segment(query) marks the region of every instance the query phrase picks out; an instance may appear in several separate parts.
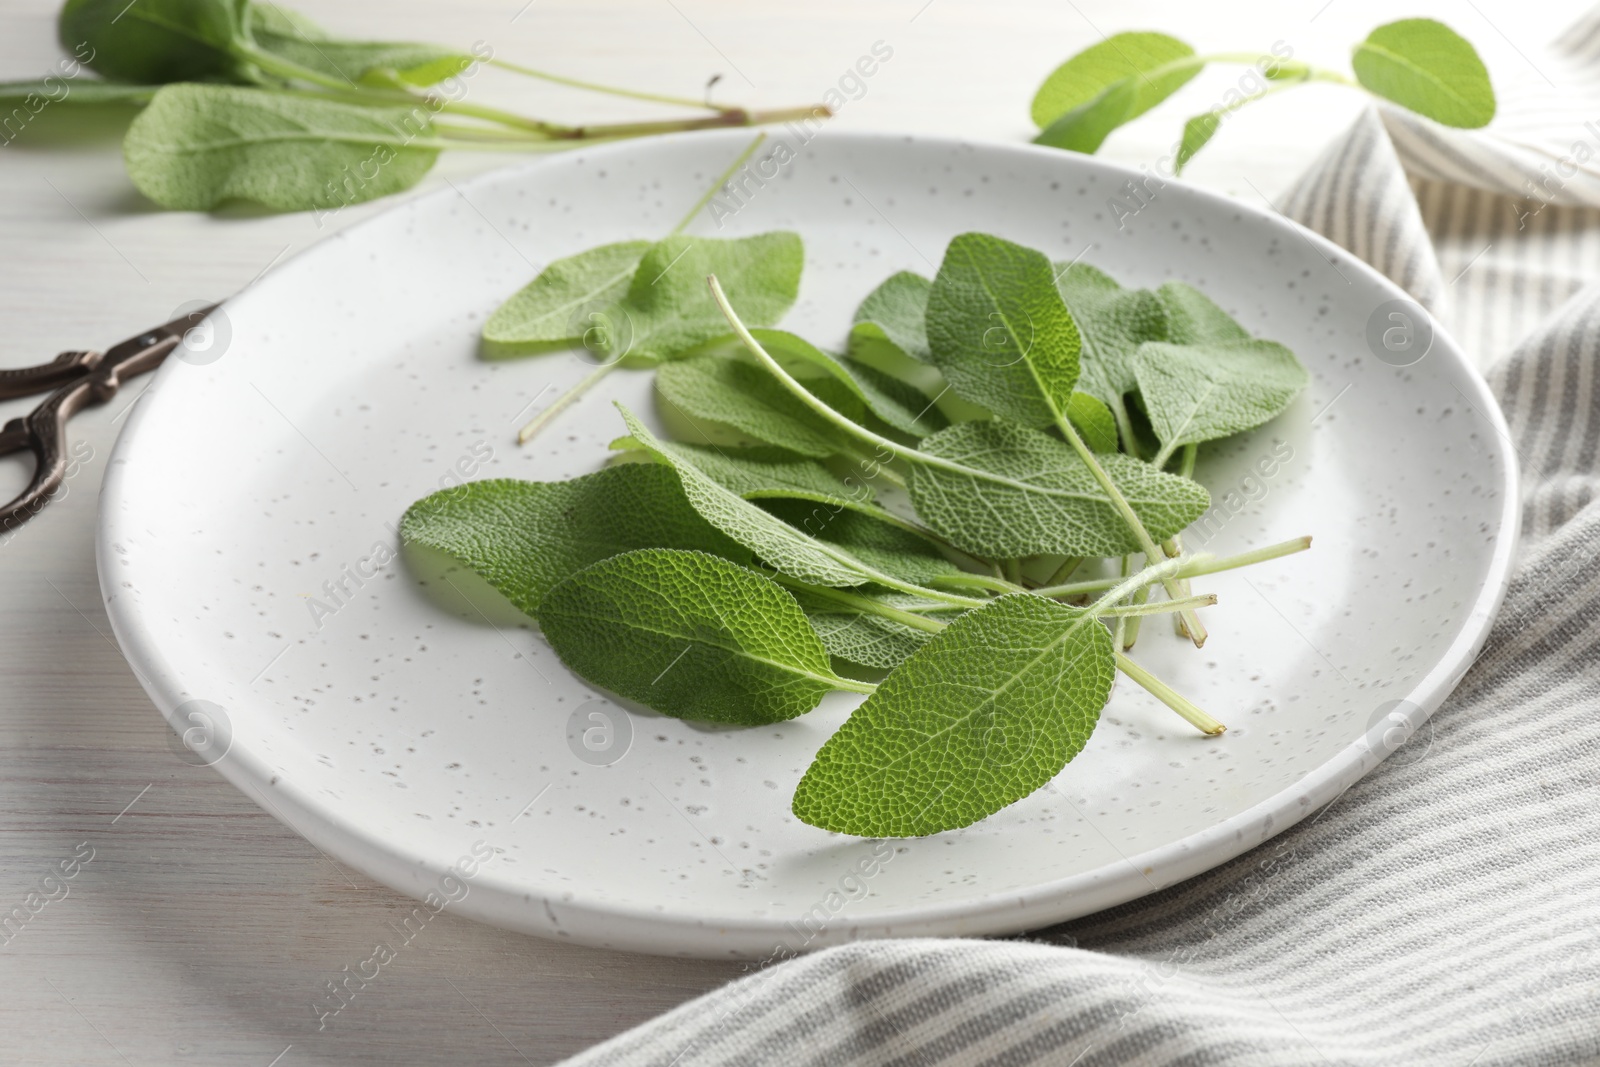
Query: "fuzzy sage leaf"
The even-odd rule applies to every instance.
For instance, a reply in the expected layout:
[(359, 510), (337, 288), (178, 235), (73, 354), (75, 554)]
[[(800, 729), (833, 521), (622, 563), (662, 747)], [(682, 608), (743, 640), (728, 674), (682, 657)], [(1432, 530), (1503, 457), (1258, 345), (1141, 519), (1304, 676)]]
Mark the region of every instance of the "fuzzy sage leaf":
[(930, 585), (942, 576), (961, 573), (960, 568), (946, 558), (932, 541), (869, 510), (846, 506), (831, 511), (808, 501), (791, 499), (764, 500), (762, 508), (802, 532), (845, 549), (855, 558), (883, 573), (917, 585)]
[(932, 357), (953, 390), (965, 399), (1015, 422), (1037, 427), (1055, 425), (1067, 407), (1079, 374), (1079, 332), (1056, 286), (1051, 262), (1041, 253), (990, 235), (969, 232), (952, 239), (932, 285), (927, 304), (927, 329)]
[(929, 280), (913, 272), (902, 271), (890, 276), (865, 298), (854, 314), (849, 343), (850, 354), (855, 357), (863, 349), (887, 344), (911, 359), (926, 362), (931, 359), (925, 324), (926, 307), (931, 287)]
[[(709, 354), (663, 364), (656, 373), (655, 384), (664, 414), (727, 426), (750, 438), (812, 458), (825, 458), (839, 452), (844, 444), (840, 434), (789, 393), (760, 368), (748, 362)], [(832, 379), (811, 382), (809, 388), (836, 409), (860, 418), (860, 405), (851, 403), (856, 397)]]
[(252, 33), (254, 44), (259, 48), (301, 67), (349, 84), (380, 86), (397, 84), (428, 87), (460, 73), (476, 60), (453, 49), (423, 43), (351, 41), (310, 34), (301, 27), (286, 31), (257, 26)]
[(1292, 352), (1274, 341), (1254, 340), (1187, 346), (1154, 343), (1141, 346), (1133, 364), (1143, 404), (1162, 447), (1158, 462), (1178, 447), (1230, 436), (1257, 427), (1279, 414), (1308, 383), (1308, 376)]
[(1089, 447), (1096, 453), (1116, 452), (1118, 448), (1118, 429), (1113, 412), (1104, 402), (1086, 392), (1074, 392), (1069, 399), (1065, 414)]
[(1087, 153), (1095, 152), (1111, 131), (1144, 113), (1182, 87), (1199, 72), (1205, 62), (1187, 44), (1164, 34), (1149, 32), (1118, 33), (1068, 59), (1049, 76), (1036, 93), (1031, 108), (1033, 121), (1043, 130), (1035, 142)]
[(747, 563), (750, 552), (711, 526), (690, 506), (673, 471), (653, 464), (624, 464), (565, 482), (544, 483), (504, 479), (483, 480), (441, 490), (412, 504), (400, 522), (400, 535), (407, 544), (424, 546), (447, 554), (465, 564), (528, 616), (539, 619), (539, 606), (549, 589), (576, 571), (627, 550), (649, 547), (692, 549)]
[(735, 279), (728, 294), (731, 302), (752, 325), (773, 325), (788, 311), (797, 296), (804, 259), (800, 238), (792, 232), (777, 231), (743, 238), (723, 239), (673, 235), (655, 244), (643, 256), (619, 308), (628, 325), (619, 335), (622, 350), (613, 354), (639, 364), (667, 360), (727, 332), (725, 320), (705, 290), (704, 279), (708, 273), (727, 272)]
[[(918, 416), (908, 425), (891, 417), (885, 420), (896, 428), (920, 437), (950, 422), (990, 417), (989, 410), (958, 397), (933, 363), (926, 330), (926, 306), (932, 283), (920, 275), (905, 271), (893, 274), (869, 295), (856, 310), (848, 340), (847, 361), (853, 368), (866, 368), (868, 373), (859, 377), (878, 380), (880, 387), (908, 410), (914, 408)], [(902, 388), (887, 385), (884, 378), (901, 384)]]
[[(665, 447), (638, 418), (619, 403), (618, 407), (633, 438), (644, 448), (674, 468), (692, 506), (714, 526), (755, 553), (765, 563), (780, 572), (801, 581), (825, 587), (851, 587), (873, 582), (910, 592), (921, 592), (917, 587), (877, 570), (832, 543), (808, 536), (731, 491), (697, 467), (683, 452)], [(954, 603), (974, 604), (973, 599), (928, 593)]]
[(834, 675), (823, 645), (792, 596), (770, 580), (716, 556), (668, 549), (643, 549), (608, 558), (573, 575), (550, 590), (541, 606), (541, 628), (564, 663), (587, 681), (673, 717), (745, 725), (779, 722), (806, 713), (833, 689), (871, 689)]
[[(750, 500), (773, 498), (800, 499), (841, 506), (856, 502), (869, 502), (873, 495), (871, 488), (856, 480), (847, 485), (820, 464), (782, 449), (768, 446), (722, 447), (657, 440), (648, 451), (657, 458), (665, 455), (692, 466), (733, 493)], [(646, 450), (642, 444), (630, 437), (616, 444), (630, 449)]]
[(1192, 159), (1213, 137), (1220, 127), (1222, 119), (1221, 110), (1211, 110), (1191, 117), (1185, 122), (1173, 166), (1174, 175), (1181, 175), (1183, 170)]
[(242, 34), (239, 13), (243, 6), (231, 0), (140, 0), (135, 5), (122, 0), (66, 0), (58, 18), (58, 37), (63, 47), (73, 51), (86, 44), (91, 50), (88, 66), (114, 81), (151, 85), (182, 81), (249, 80), (248, 66), (234, 52)]
[[(756, 328), (751, 331), (777, 362), (833, 407), (859, 420), (858, 409), (863, 407), (885, 423), (904, 433), (924, 437), (947, 423), (921, 391), (869, 366), (830, 354), (792, 333), (781, 330)], [(734, 359), (750, 360), (737, 335), (729, 335), (706, 348)], [(839, 387), (850, 395), (839, 401)]]
[(1353, 49), (1352, 66), (1360, 84), (1377, 95), (1448, 126), (1472, 128), (1486, 126), (1496, 112), (1496, 100), (1486, 69), (1473, 46), (1444, 24), (1431, 19), (1415, 18), (1396, 21), (1379, 27)]
[(1128, 290), (1097, 268), (1082, 263), (1058, 265), (1056, 285), (1080, 333), (1083, 352), (1080, 388), (1109, 405), (1114, 412), (1122, 406), (1122, 397), (1136, 387), (1130, 361), (1140, 343), (1169, 340), (1167, 315), (1157, 295), (1145, 290)]
[[(918, 513), (929, 527), (965, 551), (991, 558), (1018, 558), (1032, 555), (1117, 556), (1142, 551), (1141, 543), (1078, 455), (1066, 444), (1038, 430), (998, 420), (958, 424), (922, 442), (920, 452), (945, 463), (912, 462), (909, 490)], [(1099, 461), (1151, 536), (1159, 542), (1181, 531), (1209, 507), (1209, 494), (1197, 483), (1165, 473), (1132, 457), (1106, 453)]]
[(1016, 593), (960, 616), (900, 664), (819, 751), (795, 792), (792, 811), (803, 821), (828, 830), (869, 837), (918, 836), (967, 826), (1038, 790), (1060, 772), (1088, 741), (1111, 690), (1115, 669), (1110, 633), (1091, 614), (1030, 595)]
[(330, 209), (387, 195), (412, 186), (433, 165), (438, 153), (431, 121), (424, 109), (370, 107), (233, 86), (180, 84), (164, 86), (131, 125), (123, 145), (127, 171), (142, 193), (166, 208), (206, 211), (234, 198), (253, 201), (278, 210)]
[(625, 296), (642, 257), (652, 244), (647, 241), (626, 241), (604, 245), (551, 262), (537, 277), (499, 306), (482, 327), (484, 357), (498, 359), (580, 346), (602, 354), (613, 347), (609, 332), (616, 328), (605, 313)]
[[(806, 612), (809, 621), (830, 655), (863, 667), (879, 670), (892, 670), (934, 636), (929, 630), (916, 628), (872, 612), (842, 608), (839, 604), (798, 591), (795, 596)], [(892, 608), (905, 609), (927, 604), (920, 598), (891, 592), (859, 594)]]
[(1180, 282), (1166, 282), (1156, 290), (1156, 296), (1165, 314), (1166, 322), (1166, 341), (1177, 344), (1194, 344), (1248, 340), (1250, 335), (1240, 324), (1195, 287)]

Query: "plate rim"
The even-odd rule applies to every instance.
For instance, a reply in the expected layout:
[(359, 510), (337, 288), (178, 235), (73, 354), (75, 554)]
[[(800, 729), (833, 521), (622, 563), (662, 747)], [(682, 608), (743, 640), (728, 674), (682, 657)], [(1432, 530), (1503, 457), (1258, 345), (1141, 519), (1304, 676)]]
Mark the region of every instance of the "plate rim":
[[(1115, 862), (1018, 889), (988, 892), (957, 902), (907, 906), (852, 923), (843, 911), (797, 949), (807, 951), (869, 937), (985, 935), (1036, 929), (1142, 898), (1238, 858), (1332, 801), (1381, 762), (1366, 737), (1358, 738), (1281, 790), (1205, 828)], [(785, 945), (796, 918), (762, 917), (708, 918), (622, 903), (571, 901), (514, 888), (487, 868), (470, 881), (475, 889), (450, 907), (459, 914), (515, 930), (597, 947), (676, 955), (752, 958)], [(213, 766), (233, 785), (302, 837), (391, 889), (419, 899), (442, 873), (425, 854), (407, 851), (401, 841), (366, 830), (278, 774), (256, 753), (232, 747)], [(116, 543), (128, 523), (124, 482), (153, 405), (136, 403), (110, 454), (99, 498), (95, 553), (102, 600), (122, 654), (171, 729), (184, 731), (172, 716), (188, 694), (167, 655), (143, 624), (139, 607), (112, 587)], [(1485, 579), (1446, 650), (1403, 699), (1415, 708), (1407, 719), (1413, 730), (1433, 715), (1477, 659), (1507, 591), (1521, 531), (1520, 475), (1513, 448), (1497, 452), (1502, 508)], [(407, 197), (293, 255), (289, 264), (431, 201), (441, 201), (572, 159), (648, 152), (664, 141), (682, 146), (688, 138), (713, 144), (748, 136), (742, 127), (617, 142), (496, 168), (441, 188)], [(829, 140), (904, 144), (1046, 159), (1099, 171), (1114, 179), (1141, 179), (1141, 170), (1099, 158), (1015, 142), (870, 131), (828, 131)], [(1174, 178), (1170, 180), (1204, 203), (1298, 233), (1327, 261), (1348, 266), (1394, 298), (1411, 299), (1399, 286), (1352, 253), (1282, 214)], [(1512, 440), (1503, 412), (1488, 385), (1447, 332), (1435, 322), (1433, 350), (1463, 372), (1477, 410), (1502, 440)], [(153, 394), (175, 370), (171, 361), (159, 368), (147, 391)], [(712, 943), (685, 950), (710, 932)], [(246, 294), (247, 288), (224, 299), (225, 306)]]

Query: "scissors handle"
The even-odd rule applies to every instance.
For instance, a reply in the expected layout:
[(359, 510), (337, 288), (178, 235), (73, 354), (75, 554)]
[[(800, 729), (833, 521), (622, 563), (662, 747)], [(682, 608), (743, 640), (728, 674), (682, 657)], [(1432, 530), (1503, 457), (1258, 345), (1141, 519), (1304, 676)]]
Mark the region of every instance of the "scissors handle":
[(0, 431), (0, 456), (26, 450), (34, 454), (35, 470), (29, 485), (15, 499), (0, 507), (0, 531), (11, 530), (41, 510), (64, 481), (67, 464), (67, 429), (69, 421), (82, 409), (110, 401), (125, 380), (154, 368), (181, 342), (182, 335), (169, 332), (153, 332), (116, 347), (108, 357), (98, 352), (65, 352), (49, 363), (0, 375), (0, 397), (21, 396), (49, 388), (51, 383), (66, 381), (26, 416), (9, 420)]
[(72, 414), (81, 409), (90, 390), (86, 379), (55, 391), (29, 415), (10, 420), (0, 431), (0, 455), (26, 450), (34, 453), (35, 469), (29, 485), (17, 497), (0, 509), (0, 530), (11, 530), (41, 510), (63, 482), (66, 468), (66, 425)]
[(54, 389), (82, 377), (101, 361), (103, 355), (98, 351), (75, 351), (63, 352), (50, 362), (31, 367), (0, 370), (0, 399), (11, 399), (28, 396)]

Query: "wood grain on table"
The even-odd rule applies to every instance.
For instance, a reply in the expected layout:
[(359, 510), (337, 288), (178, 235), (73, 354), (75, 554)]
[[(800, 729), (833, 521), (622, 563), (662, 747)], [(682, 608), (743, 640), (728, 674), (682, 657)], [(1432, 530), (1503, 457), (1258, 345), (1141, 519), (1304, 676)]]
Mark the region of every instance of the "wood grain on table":
[[(79, 417), (71, 436), (81, 461), (60, 501), (0, 542), (0, 917), (20, 906), (28, 918), (0, 928), (0, 1062), (11, 1064), (548, 1064), (739, 976), (742, 964), (630, 956), (530, 938), (441, 914), (341, 1013), (317, 1027), (326, 984), (368, 957), (411, 902), (324, 855), (208, 770), (177, 758), (174, 736), (142, 691), (115, 646), (101, 603), (92, 551), (97, 494), (107, 456), (140, 380), (107, 406)], [(769, 107), (817, 101), (879, 40), (894, 52), (833, 121), (837, 126), (1023, 141), (1032, 90), (1063, 57), (1122, 28), (1164, 28), (1205, 51), (1264, 49), (1281, 39), (1301, 58), (1337, 65), (1373, 25), (1405, 14), (1434, 14), (1476, 42), (1492, 70), (1508, 69), (1582, 10), (1575, 1), (1541, 5), (1537, 21), (1505, 0), (1420, 0), (1402, 12), (1375, 0), (1253, 0), (1247, 3), (954, 0), (812, 0), (804, 5), (703, 0), (399, 0), (306, 0), (296, 6), (338, 34), (492, 45), (497, 55), (591, 79), (695, 96), (715, 72), (719, 99)], [(165, 318), (186, 301), (220, 299), (276, 263), (385, 205), (354, 207), (319, 225), (310, 215), (162, 213), (141, 198), (123, 175), (118, 144), (123, 118), (98, 111), (73, 124), (44, 113), (0, 152), (1, 367), (39, 362), (68, 347), (102, 347)], [(1246, 110), (1222, 129), (1187, 177), (1256, 203), (1279, 195), (1362, 103), (1358, 93), (1318, 85)], [(1215, 70), (1110, 140), (1103, 155), (1148, 166), (1169, 150), (1185, 117), (1215, 105), (1239, 75)], [(7, 0), (0, 10), (0, 81), (42, 75), (58, 58), (50, 0)], [(608, 119), (659, 113), (495, 73), (486, 95), (558, 117)], [(507, 162), (505, 155), (459, 154), (444, 158), (422, 190)], [(23, 466), (0, 461), (0, 499), (23, 485)], [(23, 413), (32, 401), (0, 404), (0, 419)]]

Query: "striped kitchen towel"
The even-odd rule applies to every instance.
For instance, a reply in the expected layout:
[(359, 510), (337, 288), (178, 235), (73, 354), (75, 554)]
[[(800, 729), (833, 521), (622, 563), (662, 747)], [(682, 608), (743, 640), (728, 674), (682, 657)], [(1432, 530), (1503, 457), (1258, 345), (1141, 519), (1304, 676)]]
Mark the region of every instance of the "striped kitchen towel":
[[(571, 1060), (585, 1067), (667, 1065), (1348, 1064), (1530, 1065), (1600, 1063), (1600, 555), (1600, 265), (1600, 133), (1584, 125), (1600, 115), (1600, 18), (1573, 29), (1532, 77), (1502, 89), (1503, 115), (1485, 132), (1449, 131), (1377, 108), (1364, 115), (1284, 201), (1284, 211), (1375, 264), (1433, 311), (1489, 373), (1510, 422), (1525, 479), (1524, 543), (1508, 598), (1481, 658), (1419, 736), (1322, 811), (1252, 852), (1203, 876), (1093, 917), (1014, 941), (908, 940), (854, 944), (765, 968)], [(1597, 151), (1540, 188), (1540, 166), (1573, 156), (1586, 137)], [(1556, 107), (1545, 74), (1565, 86)]]

